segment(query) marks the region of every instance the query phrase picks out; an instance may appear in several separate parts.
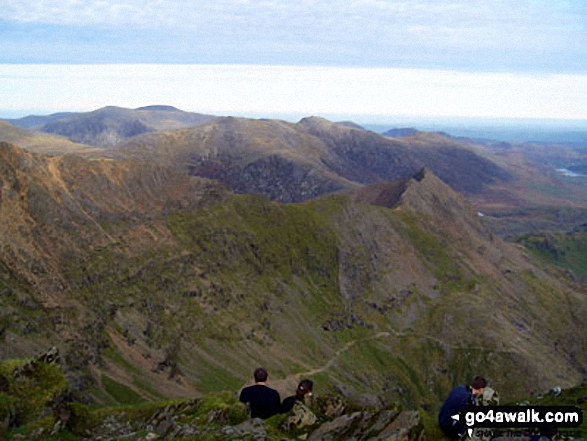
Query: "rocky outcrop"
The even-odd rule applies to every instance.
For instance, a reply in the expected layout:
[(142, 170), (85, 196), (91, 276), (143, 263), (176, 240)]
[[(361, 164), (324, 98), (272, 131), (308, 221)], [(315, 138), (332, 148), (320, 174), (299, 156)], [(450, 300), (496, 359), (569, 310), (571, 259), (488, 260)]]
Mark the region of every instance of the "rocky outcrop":
[(284, 427), (289, 415), (277, 415), (267, 420), (249, 419), (247, 407), (238, 401), (235, 394), (213, 395), (196, 399), (186, 399), (167, 404), (153, 404), (136, 408), (107, 408), (88, 407), (79, 401), (79, 396), (69, 390), (59, 365), (59, 351), (55, 347), (23, 363), (13, 361), (0, 363), (0, 370), (5, 372), (10, 364), (17, 364), (8, 376), (0, 375), (0, 438), (5, 439), (20, 439), (21, 434), (31, 440), (72, 438), (95, 441), (110, 439), (175, 440), (186, 439), (230, 440), (243, 439), (265, 440), (274, 439), (294, 439), (305, 433), (308, 440), (374, 440), (420, 441), (425, 439), (421, 418), (418, 412), (384, 408), (377, 410), (367, 408), (346, 413), (345, 400), (336, 395), (320, 397), (312, 408), (320, 418), (310, 427)]

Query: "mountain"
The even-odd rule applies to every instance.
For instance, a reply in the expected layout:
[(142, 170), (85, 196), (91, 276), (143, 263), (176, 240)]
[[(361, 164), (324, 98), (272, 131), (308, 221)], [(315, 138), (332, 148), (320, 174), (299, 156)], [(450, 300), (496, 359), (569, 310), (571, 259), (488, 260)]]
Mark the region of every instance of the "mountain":
[(157, 105), (131, 109), (110, 106), (90, 112), (82, 113), (63, 113), (51, 115), (44, 117), (29, 117), (7, 121), (14, 125), (29, 128), (48, 133), (56, 134), (66, 137), (74, 142), (101, 147), (110, 147), (120, 142), (139, 134), (196, 125), (213, 120), (214, 116), (182, 111), (170, 106), (157, 106)]
[(422, 133), (422, 132), (414, 128), (394, 128), (396, 129), (391, 129), (381, 134), (384, 136), (391, 137), (405, 137), (414, 136), (419, 134)]
[(571, 231), (564, 233), (547, 232), (526, 234), (515, 238), (516, 242), (523, 245), (540, 261), (548, 265), (561, 268), (566, 271), (571, 278), (584, 283), (587, 282), (587, 224), (582, 224)]
[(27, 129), (33, 129), (31, 130), (40, 129), (44, 125), (48, 123), (71, 117), (75, 116), (80, 114), (77, 112), (60, 112), (55, 114), (47, 115), (30, 115), (25, 117), (14, 119), (0, 119), (0, 120), (15, 126)]
[(138, 136), (113, 148), (114, 157), (160, 163), (186, 171), (191, 174), (220, 180), (239, 193), (260, 193), (276, 201), (289, 202), (303, 201), (322, 195), (373, 183), (406, 178), (425, 166), (456, 189), (468, 193), (476, 193), (492, 182), (509, 179), (509, 175), (489, 160), (477, 154), (465, 145), (440, 135), (426, 134), (410, 139), (390, 139), (369, 131), (346, 126), (315, 117), (305, 118), (296, 124), (273, 120), (256, 120), (228, 117), (195, 127)]
[[(249, 380), (253, 369), (261, 364), (269, 370), (272, 384), (284, 395), (293, 390), (299, 378), (312, 377), (319, 391), (334, 390), (374, 395), (413, 409), (423, 407), (434, 413), (452, 386), (482, 372), (507, 402), (556, 385), (566, 387), (582, 382), (587, 358), (585, 287), (569, 285), (536, 267), (518, 248), (495, 237), (465, 199), (425, 168), (408, 178), (294, 204), (281, 204), (258, 195), (236, 195), (216, 182), (189, 176), (162, 165), (73, 157), (49, 157), (32, 154), (4, 143), (0, 145), (0, 313), (0, 358), (22, 358), (54, 345), (60, 349), (70, 384), (87, 398), (103, 403), (194, 396), (213, 391), (235, 391)], [(286, 133), (296, 128), (285, 124)]]
[(0, 141), (17, 145), (29, 151), (33, 152), (53, 155), (74, 154), (85, 155), (98, 154), (101, 149), (81, 144), (75, 143), (63, 137), (55, 135), (41, 133), (36, 131), (16, 127), (7, 123), (0, 121)]

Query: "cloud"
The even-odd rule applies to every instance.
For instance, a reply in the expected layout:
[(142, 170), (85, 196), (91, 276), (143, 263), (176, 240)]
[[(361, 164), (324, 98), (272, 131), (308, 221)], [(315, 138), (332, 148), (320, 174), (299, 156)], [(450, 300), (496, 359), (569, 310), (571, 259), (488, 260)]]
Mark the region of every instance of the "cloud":
[(573, 2), (550, 2), (531, 0), (456, 0), (439, 2), (435, 0), (319, 0), (216, 0), (212, 2), (185, 0), (66, 0), (59, 2), (44, 0), (3, 0), (0, 4), (0, 14), (5, 30), (0, 30), (0, 62), (8, 63), (17, 61), (34, 62), (107, 63), (111, 62), (284, 64), (450, 68), (477, 70), (517, 70), (561, 72), (586, 72), (587, 47), (576, 43), (587, 39), (587, 10)]

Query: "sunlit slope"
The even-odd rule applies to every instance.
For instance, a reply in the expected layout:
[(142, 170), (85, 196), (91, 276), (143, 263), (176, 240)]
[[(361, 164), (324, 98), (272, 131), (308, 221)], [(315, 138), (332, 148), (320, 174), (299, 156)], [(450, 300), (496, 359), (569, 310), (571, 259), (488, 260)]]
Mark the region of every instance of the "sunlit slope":
[(10, 143), (32, 152), (51, 155), (77, 154), (82, 155), (99, 154), (101, 150), (87, 145), (75, 143), (63, 137), (59, 136), (42, 133), (36, 131), (20, 128), (1, 121), (0, 122), (0, 141)]

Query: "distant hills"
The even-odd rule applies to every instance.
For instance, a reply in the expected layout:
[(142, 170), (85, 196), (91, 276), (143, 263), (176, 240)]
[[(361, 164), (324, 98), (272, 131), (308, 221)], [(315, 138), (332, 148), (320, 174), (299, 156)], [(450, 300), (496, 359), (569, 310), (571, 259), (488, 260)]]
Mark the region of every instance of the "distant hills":
[(383, 136), (394, 137), (403, 137), (414, 136), (419, 134), (422, 133), (422, 132), (414, 128), (396, 128), (387, 131), (383, 133)]
[[(567, 231), (582, 223), (587, 215), (587, 196), (581, 179), (568, 178), (557, 169), (582, 170), (587, 162), (587, 151), (579, 146), (534, 144), (482, 141), (453, 137), (447, 134), (421, 132), (411, 127), (395, 129), (380, 135), (349, 121), (335, 123), (316, 117), (305, 118), (295, 124), (276, 120), (217, 117), (182, 111), (170, 106), (158, 105), (134, 109), (109, 107), (86, 113), (63, 113), (40, 117), (28, 117), (10, 121), (35, 131), (19, 131), (16, 126), (4, 125), (0, 129), (0, 139), (33, 151), (57, 155), (69, 153), (154, 162), (193, 174), (219, 180), (237, 192), (263, 194), (276, 201), (289, 202), (310, 200), (319, 196), (381, 182), (405, 178), (425, 167), (467, 197), (485, 217), (485, 222), (501, 236), (510, 236), (531, 231), (550, 230)], [(43, 130), (60, 133), (65, 136), (42, 139)], [(80, 146), (71, 139), (85, 142)]]
[(19, 119), (4, 120), (9, 123), (16, 126), (59, 135), (66, 137), (74, 142), (100, 147), (110, 147), (120, 142), (139, 134), (190, 126), (213, 120), (214, 116), (182, 111), (171, 106), (155, 105), (133, 109), (110, 106), (90, 112), (80, 113), (61, 113), (45, 116), (31, 116)]
[(408, 140), (387, 138), (376, 133), (315, 117), (305, 118), (296, 124), (273, 120), (254, 120), (230, 117), (217, 119), (209, 123), (184, 129), (141, 135), (112, 148), (113, 157), (160, 163), (187, 171), (191, 174), (220, 180), (239, 193), (261, 193), (276, 201), (289, 202), (308, 200), (318, 196), (363, 185), (406, 178), (425, 166), (456, 189), (468, 193), (478, 193), (487, 185), (497, 181), (510, 179), (510, 175), (501, 168), (463, 144), (441, 135), (425, 134)]
[(0, 141), (2, 141), (15, 144), (27, 150), (34, 152), (52, 155), (75, 154), (86, 155), (99, 153), (100, 149), (90, 146), (73, 142), (65, 137), (22, 128), (0, 121)]

